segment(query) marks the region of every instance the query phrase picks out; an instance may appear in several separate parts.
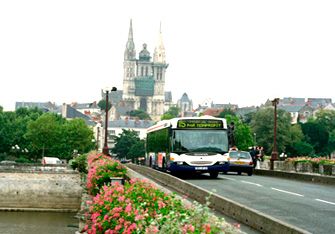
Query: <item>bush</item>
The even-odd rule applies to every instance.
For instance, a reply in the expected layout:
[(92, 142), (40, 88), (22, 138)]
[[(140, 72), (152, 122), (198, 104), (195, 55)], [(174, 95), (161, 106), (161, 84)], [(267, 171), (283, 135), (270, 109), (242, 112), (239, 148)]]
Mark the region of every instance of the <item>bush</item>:
[(19, 157), (19, 158), (14, 161), (17, 163), (32, 163), (32, 161), (22, 156)]
[(86, 175), (88, 171), (87, 168), (87, 154), (82, 154), (84, 155), (81, 155), (70, 161), (69, 163), (72, 169), (74, 170), (79, 169), (77, 170), (81, 173), (85, 173)]

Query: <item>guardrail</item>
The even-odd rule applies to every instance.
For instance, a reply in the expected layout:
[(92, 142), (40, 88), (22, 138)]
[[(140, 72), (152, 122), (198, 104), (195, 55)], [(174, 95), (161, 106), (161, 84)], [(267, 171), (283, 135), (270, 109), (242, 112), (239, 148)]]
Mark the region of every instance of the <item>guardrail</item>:
[(247, 207), (222, 196), (214, 194), (197, 186), (191, 184), (178, 178), (162, 172), (143, 166), (132, 164), (127, 164), (128, 167), (152, 180), (159, 182), (160, 184), (201, 203), (204, 204), (206, 201), (206, 197), (209, 197), (210, 207), (217, 211), (251, 227), (262, 232), (267, 233), (280, 234), (284, 233), (295, 234), (301, 233), (306, 234), (310, 232), (281, 221), (258, 211)]

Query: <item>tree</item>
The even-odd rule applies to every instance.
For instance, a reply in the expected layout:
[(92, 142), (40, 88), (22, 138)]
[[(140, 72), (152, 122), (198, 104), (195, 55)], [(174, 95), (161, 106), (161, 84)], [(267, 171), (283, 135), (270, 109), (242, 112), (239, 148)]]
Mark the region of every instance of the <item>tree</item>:
[(161, 117), (161, 120), (166, 120), (178, 117), (180, 112), (180, 109), (177, 107), (170, 107), (168, 111), (164, 113)]
[(61, 125), (59, 135), (59, 143), (52, 148), (52, 154), (57, 155), (61, 158), (68, 160), (72, 158), (73, 151), (76, 150), (80, 154), (86, 153), (95, 148), (94, 142), (92, 142), (93, 138), (94, 138), (92, 129), (88, 127), (83, 119), (76, 118), (76, 119), (66, 121), (65, 123)]
[(235, 112), (230, 108), (226, 109), (224, 109), (219, 115), (218, 117), (223, 118), (224, 118), (228, 115), (232, 116), (236, 116)]
[(145, 156), (145, 141), (143, 140), (139, 140), (133, 145), (131, 147), (128, 153), (128, 157), (126, 158), (134, 159), (132, 160), (137, 159)]
[(137, 117), (141, 120), (149, 120), (151, 119), (149, 114), (146, 112), (140, 109), (141, 110), (133, 110), (129, 112), (129, 115), (132, 117)]
[(313, 146), (304, 141), (304, 135), (299, 124), (295, 124), (297, 125), (292, 125), (290, 128), (290, 140), (287, 146), (286, 147), (286, 152), (288, 156), (304, 156), (309, 155), (314, 152)]
[[(263, 146), (266, 153), (269, 154), (271, 153), (273, 148), (274, 128), (274, 112), (273, 108), (269, 107), (268, 108), (264, 108), (257, 111), (253, 116), (251, 123), (252, 131), (257, 134), (257, 144)], [(291, 123), (291, 119), (290, 114), (282, 110), (277, 110), (277, 148), (278, 152), (285, 152), (286, 146), (289, 144), (291, 136), (290, 131)]]
[[(38, 118), (37, 120), (29, 122), (26, 135), (25, 135), (27, 139), (31, 141), (32, 145), (32, 149), (37, 152), (41, 152), (42, 158), (46, 153), (48, 154), (51, 150), (59, 141), (59, 136), (60, 124), (57, 120), (57, 117), (53, 114), (46, 113)], [(36, 154), (35, 160), (38, 158)]]
[[(101, 110), (105, 110), (106, 108), (106, 99), (103, 99), (99, 101), (97, 105), (99, 106)], [(110, 101), (109, 103), (108, 101), (108, 110), (110, 110), (111, 106), (112, 106)]]
[(317, 155), (327, 155), (328, 153), (329, 132), (328, 132), (326, 127), (319, 122), (318, 122), (314, 120), (311, 120), (306, 123), (301, 125), (303, 133), (304, 133), (306, 142), (313, 146), (314, 150)]
[(114, 136), (115, 146), (112, 150), (112, 153), (116, 154), (119, 159), (125, 158), (129, 159), (131, 157), (130, 156), (129, 152), (133, 145), (134, 145), (141, 140), (140, 139), (138, 135), (135, 131), (123, 129), (123, 132), (118, 136)]
[(235, 143), (237, 148), (241, 150), (248, 150), (248, 146), (249, 147), (253, 145), (253, 140), (250, 127), (242, 122), (237, 116), (226, 115), (225, 117), (228, 123), (229, 123), (233, 122), (235, 127), (234, 130), (234, 137)]

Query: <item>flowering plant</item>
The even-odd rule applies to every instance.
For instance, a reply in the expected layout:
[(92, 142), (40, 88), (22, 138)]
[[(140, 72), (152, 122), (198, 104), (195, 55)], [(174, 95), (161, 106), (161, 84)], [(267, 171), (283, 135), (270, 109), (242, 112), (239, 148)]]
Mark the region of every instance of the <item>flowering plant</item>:
[(208, 208), (203, 208), (199, 205), (192, 208), (187, 208), (182, 204), (181, 200), (176, 198), (173, 194), (169, 195), (156, 188), (151, 184), (143, 180), (134, 179), (126, 182), (124, 186), (117, 183), (107, 186), (103, 186), (99, 193), (94, 197), (92, 202), (89, 202), (90, 207), (86, 225), (84, 229), (88, 234), (103, 233), (184, 233), (236, 233), (238, 230), (226, 224), (220, 218), (210, 218)]
[(102, 154), (98, 154), (96, 155), (88, 155), (88, 163), (90, 166), (87, 177), (87, 185), (88, 193), (92, 195), (96, 195), (99, 191), (102, 186), (111, 182), (111, 177), (120, 177), (125, 178), (127, 170), (121, 163), (106, 156)]
[(296, 165), (296, 163), (301, 162), (307, 163), (311, 163), (314, 165), (312, 166), (325, 165), (335, 165), (335, 159), (328, 159), (325, 157), (319, 157), (315, 158), (311, 157), (297, 157), (293, 158), (289, 158), (285, 161), (292, 162)]

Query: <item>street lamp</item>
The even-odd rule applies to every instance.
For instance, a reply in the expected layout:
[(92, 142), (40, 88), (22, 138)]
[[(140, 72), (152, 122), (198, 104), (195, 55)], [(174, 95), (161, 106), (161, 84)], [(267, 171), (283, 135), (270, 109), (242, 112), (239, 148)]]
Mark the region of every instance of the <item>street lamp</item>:
[(256, 133), (254, 133), (254, 142), (255, 146), (257, 146), (256, 137)]
[(270, 165), (270, 170), (274, 170), (274, 161), (278, 160), (277, 141), (276, 143), (277, 127), (277, 106), (279, 102), (279, 98), (274, 98), (276, 99), (272, 100), (272, 104), (274, 107), (274, 136), (273, 149), (271, 154)]
[[(106, 98), (105, 115), (105, 137), (104, 141), (103, 154), (104, 154), (108, 156), (110, 156), (109, 151), (107, 140), (108, 128), (108, 103), (109, 105), (108, 96), (109, 91), (107, 88), (106, 91)], [(118, 88), (114, 87), (110, 90), (112, 91), (117, 91), (117, 89)]]

